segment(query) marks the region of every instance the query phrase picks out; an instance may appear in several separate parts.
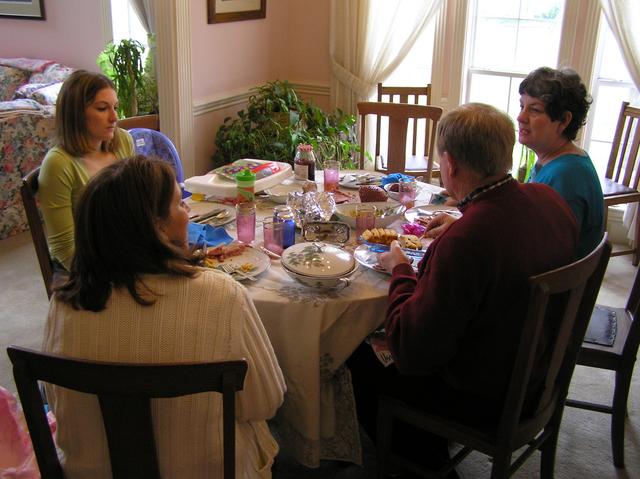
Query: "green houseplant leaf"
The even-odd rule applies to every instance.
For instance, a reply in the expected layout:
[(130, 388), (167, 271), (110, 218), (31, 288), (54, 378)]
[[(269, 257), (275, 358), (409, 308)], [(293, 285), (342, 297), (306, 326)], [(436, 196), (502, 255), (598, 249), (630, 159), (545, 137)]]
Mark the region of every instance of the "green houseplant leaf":
[(300, 98), (290, 84), (286, 81), (276, 80), (252, 89), (246, 109), (239, 111), (236, 118), (226, 118), (216, 134), (216, 143), (217, 149), (213, 157), (215, 168), (241, 158), (254, 158), (292, 163), (297, 145), (304, 143), (311, 144), (315, 150), (319, 169), (325, 160), (338, 159), (344, 168), (353, 168), (357, 162), (356, 155), (360, 150), (355, 133), (355, 117), (339, 110), (333, 113), (326, 113), (319, 107)]
[[(118, 113), (120, 117), (129, 117), (144, 113), (157, 113), (157, 89), (155, 80), (152, 55), (148, 55), (146, 62), (143, 62), (143, 55), (145, 48), (139, 41), (128, 39), (124, 39), (118, 44), (109, 43), (99, 55), (96, 62), (104, 74), (114, 82), (118, 96), (119, 104)], [(150, 41), (155, 40), (150, 35)]]

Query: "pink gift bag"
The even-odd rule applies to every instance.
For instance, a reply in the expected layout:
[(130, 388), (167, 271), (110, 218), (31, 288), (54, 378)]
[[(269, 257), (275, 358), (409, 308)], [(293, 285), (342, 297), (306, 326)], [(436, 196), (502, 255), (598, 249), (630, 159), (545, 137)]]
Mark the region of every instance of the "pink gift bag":
[[(39, 470), (26, 423), (22, 411), (15, 396), (7, 390), (0, 386), (0, 479), (36, 479), (40, 478)], [(48, 411), (47, 415), (50, 427), (55, 440), (56, 421), (52, 413)]]

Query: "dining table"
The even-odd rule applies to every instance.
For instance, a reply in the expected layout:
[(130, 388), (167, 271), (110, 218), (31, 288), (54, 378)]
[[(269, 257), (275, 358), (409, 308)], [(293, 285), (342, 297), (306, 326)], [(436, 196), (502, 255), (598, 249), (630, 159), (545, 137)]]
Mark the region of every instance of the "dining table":
[[(353, 274), (349, 286), (330, 289), (319, 289), (306, 286), (289, 276), (278, 258), (269, 258), (270, 265), (252, 280), (238, 278), (246, 287), (264, 325), (285, 378), (287, 389), (282, 407), (270, 422), (280, 445), (302, 465), (312, 468), (319, 467), (321, 458), (363, 464), (358, 423), (350, 374), (345, 362), (362, 341), (383, 323), (385, 316), (390, 275), (360, 265)], [(252, 245), (261, 252), (263, 240), (261, 220), (272, 215), (277, 204), (267, 196), (258, 196), (256, 198), (256, 237)], [(434, 188), (428, 188), (416, 197), (416, 204), (428, 204)], [(348, 189), (340, 187), (340, 191), (353, 202), (358, 202), (357, 189)], [(236, 238), (236, 221), (230, 221), (223, 225), (230, 236)], [(341, 247), (352, 252), (358, 245), (352, 234), (351, 239)], [(316, 181), (319, 191), (323, 190), (322, 171), (316, 171)], [(354, 170), (340, 174), (367, 174), (372, 172)], [(296, 242), (304, 241), (299, 230), (296, 234)], [(398, 220), (396, 227), (405, 220)]]

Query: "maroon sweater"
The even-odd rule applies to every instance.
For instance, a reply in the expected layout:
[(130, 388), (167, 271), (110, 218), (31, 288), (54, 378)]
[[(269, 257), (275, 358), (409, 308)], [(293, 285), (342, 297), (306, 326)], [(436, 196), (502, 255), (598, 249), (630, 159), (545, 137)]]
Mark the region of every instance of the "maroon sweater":
[(398, 369), (402, 374), (417, 375), (438, 374), (454, 390), (490, 400), (502, 400), (514, 360), (529, 292), (527, 282), (529, 277), (570, 263), (573, 259), (578, 234), (575, 218), (568, 205), (554, 190), (543, 184), (521, 184), (511, 181), (490, 191), (481, 194), (463, 208), (464, 215), (431, 244), (419, 267), (417, 279), (409, 265), (401, 264), (394, 268), (389, 294), (389, 306), (385, 323), (387, 341)]

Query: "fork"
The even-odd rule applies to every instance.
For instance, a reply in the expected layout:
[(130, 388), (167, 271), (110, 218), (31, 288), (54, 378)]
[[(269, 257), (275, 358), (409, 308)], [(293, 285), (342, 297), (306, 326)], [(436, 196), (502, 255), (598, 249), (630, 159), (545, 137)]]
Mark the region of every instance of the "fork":
[(257, 281), (257, 279), (252, 275), (246, 273), (242, 271), (240, 267), (231, 265), (232, 264), (221, 263), (219, 266), (222, 271), (230, 275), (236, 274), (242, 278), (251, 280), (252, 281)]

